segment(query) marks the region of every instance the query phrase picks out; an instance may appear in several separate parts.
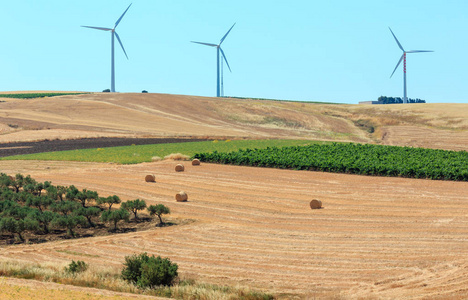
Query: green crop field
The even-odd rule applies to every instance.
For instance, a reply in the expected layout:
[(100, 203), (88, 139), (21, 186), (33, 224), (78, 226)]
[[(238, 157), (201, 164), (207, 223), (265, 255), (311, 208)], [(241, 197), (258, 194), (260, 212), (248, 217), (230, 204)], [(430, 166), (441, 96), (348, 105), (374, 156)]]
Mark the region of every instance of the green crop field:
[(33, 154), (4, 157), (0, 160), (46, 160), (69, 161), (98, 162), (111, 162), (125, 164), (133, 164), (152, 161), (152, 157), (157, 156), (163, 158), (168, 155), (174, 153), (180, 153), (191, 157), (197, 153), (217, 151), (222, 152), (229, 152), (236, 151), (240, 149), (255, 148), (280, 147), (311, 144), (316, 142), (301, 140), (236, 140), (228, 141), (216, 141), (196, 142), (146, 145), (116, 147), (106, 148), (100, 148), (54, 152), (49, 152)]
[(252, 149), (242, 149), (236, 152), (226, 153), (215, 152), (195, 154), (195, 157), (205, 162), (264, 167), (344, 173), (368, 175), (416, 178), (424, 178), (442, 180), (451, 180), (468, 181), (468, 151), (452, 151), (418, 148), (346, 143), (329, 143), (327, 144), (313, 144), (305, 146), (296, 146), (280, 148)]
[(0, 94), (0, 98), (8, 98), (25, 99), (29, 99), (40, 98), (58, 96), (68, 95), (72, 95), (87, 94), (85, 93), (20, 93), (16, 94)]

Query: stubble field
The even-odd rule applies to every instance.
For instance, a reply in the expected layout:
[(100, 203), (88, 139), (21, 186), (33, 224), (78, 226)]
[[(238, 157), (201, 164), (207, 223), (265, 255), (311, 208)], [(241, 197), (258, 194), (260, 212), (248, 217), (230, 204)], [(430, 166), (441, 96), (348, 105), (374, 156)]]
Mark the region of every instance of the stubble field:
[[(33, 262), (65, 262), (78, 258), (67, 253), (84, 253), (89, 264), (120, 268), (125, 255), (143, 252), (169, 257), (180, 265), (181, 276), (207, 282), (221, 284), (242, 285), (272, 292), (287, 298), (295, 296), (301, 297), (386, 298), (412, 299), (458, 297), (462, 299), (467, 292), (466, 285), (468, 281), (467, 247), (468, 199), (466, 182), (454, 182), (374, 177), (203, 164), (198, 167), (187, 165), (187, 172), (177, 173), (173, 171), (174, 161), (165, 161), (135, 165), (119, 165), (55, 162), (1, 162), (0, 167), (8, 173), (19, 170), (41, 180), (50, 180), (55, 184), (68, 185), (72, 184), (98, 191), (102, 195), (114, 193), (125, 199), (136, 198), (145, 199), (149, 204), (162, 203), (170, 207), (173, 219), (190, 221), (178, 225), (141, 232), (63, 241), (34, 245), (16, 245), (2, 249), (0, 258)], [(189, 194), (189, 203), (176, 203), (173, 196), (182, 189)], [(323, 200), (324, 209), (311, 210), (308, 203), (314, 198)], [(148, 172), (156, 175), (156, 183), (145, 183), (143, 179)]]

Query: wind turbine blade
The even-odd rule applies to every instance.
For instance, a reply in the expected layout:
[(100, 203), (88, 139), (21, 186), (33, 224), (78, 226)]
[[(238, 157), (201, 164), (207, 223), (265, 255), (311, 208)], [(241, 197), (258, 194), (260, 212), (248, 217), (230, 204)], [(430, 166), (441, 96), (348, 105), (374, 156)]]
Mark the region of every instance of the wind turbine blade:
[(126, 13), (132, 4), (132, 2), (117, 21), (115, 24), (114, 29), (116, 28)]
[(234, 23), (227, 33), (226, 33), (220, 41), (219, 45), (220, 45), (222, 44), (224, 40), (230, 32), (232, 29), (236, 24), (237, 23)]
[(209, 43), (205, 43), (201, 42), (192, 41), (190, 42), (195, 43), (208, 46), (214, 47), (218, 47), (218, 45)]
[(435, 51), (427, 50), (413, 50), (405, 52), (408, 53), (414, 53), (429, 52), (433, 52)]
[(116, 33), (118, 32), (114, 32), (117, 38), (117, 39), (121, 46), (123, 50), (125, 55), (126, 55), (126, 56), (128, 60), (128, 57), (125, 50), (123, 45), (120, 39), (118, 34)]
[(397, 43), (399, 47), (403, 52), (405, 51), (400, 43), (394, 34), (390, 27), (389, 28), (390, 30)]
[(82, 27), (94, 29), (106, 31), (112, 31), (112, 29), (108, 28), (99, 27), (87, 26), (80, 26)]
[(222, 49), (221, 47), (219, 48), (226, 63), (231, 73), (232, 73), (231, 69), (228, 62), (223, 50)]
[(397, 64), (395, 68), (390, 77), (391, 78), (402, 61), (404, 56), (404, 54), (403, 54)]

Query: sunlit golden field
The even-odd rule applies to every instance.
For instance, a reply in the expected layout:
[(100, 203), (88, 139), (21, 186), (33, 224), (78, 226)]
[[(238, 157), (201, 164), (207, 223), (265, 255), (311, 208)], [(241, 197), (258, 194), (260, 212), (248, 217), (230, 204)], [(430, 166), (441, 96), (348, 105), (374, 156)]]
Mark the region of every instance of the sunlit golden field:
[[(58, 185), (71, 185), (97, 191), (103, 196), (117, 194), (124, 200), (139, 198), (150, 204), (161, 203), (171, 208), (171, 219), (186, 220), (178, 225), (136, 232), (79, 239), (66, 239), (49, 243), (11, 245), (0, 249), (0, 261), (65, 265), (73, 259), (83, 260), (96, 268), (120, 269), (125, 256), (143, 252), (168, 257), (179, 265), (180, 276), (212, 284), (246, 287), (270, 293), (282, 299), (464, 299), (468, 293), (468, 183), (399, 178), (378, 177), (205, 164), (196, 167), (185, 162), (186, 172), (174, 172), (175, 161), (164, 160), (132, 165), (47, 161), (0, 161), (0, 172), (29, 174), (40, 181), (49, 180)], [(55, 97), (45, 100), (10, 100), (0, 103), (1, 141), (5, 141), (104, 136), (160, 137), (183, 136), (222, 138), (285, 138), (360, 142), (468, 150), (468, 104), (440, 104), (384, 106), (337, 105), (207, 98), (151, 94), (91, 94), (87, 95)], [(58, 297), (66, 298), (127, 297), (120, 295), (102, 294), (83, 288), (57, 290), (58, 284), (0, 279), (1, 295), (28, 298), (31, 294), (44, 299)], [(187, 203), (176, 202), (173, 195), (183, 190), (190, 196)], [(323, 209), (311, 210), (309, 204), (313, 198), (323, 201)], [(146, 174), (155, 174), (156, 183), (145, 183)]]

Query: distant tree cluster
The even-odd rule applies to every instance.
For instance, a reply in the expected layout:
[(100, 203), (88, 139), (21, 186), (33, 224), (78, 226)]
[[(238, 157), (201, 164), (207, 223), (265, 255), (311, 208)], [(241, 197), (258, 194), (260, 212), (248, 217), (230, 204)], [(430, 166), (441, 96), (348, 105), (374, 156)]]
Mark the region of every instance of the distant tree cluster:
[[(394, 97), (380, 96), (377, 100), (383, 104), (394, 104), (403, 103), (403, 99), (399, 97)], [(408, 103), (426, 103), (426, 101), (418, 98), (414, 99), (408, 98)]]
[[(137, 212), (147, 209), (151, 216), (157, 216), (163, 225), (161, 214), (169, 214), (170, 210), (162, 204), (147, 206), (144, 200), (136, 199), (121, 203), (120, 198), (115, 195), (107, 197), (99, 197), (97, 192), (85, 189), (81, 190), (72, 185), (67, 187), (63, 186), (54, 186), (48, 181), (41, 183), (28, 176), (18, 174), (14, 177), (1, 173), (0, 178), (0, 234), (8, 233), (16, 236), (20, 241), (24, 241), (24, 232), (30, 232), (36, 234), (49, 234), (51, 229), (67, 230), (69, 236), (74, 237), (76, 227), (87, 228), (96, 227), (96, 223), (102, 222), (112, 224), (115, 231), (117, 228), (117, 224), (122, 221), (128, 221), (132, 212), (135, 221), (139, 220)], [(121, 204), (119, 209), (111, 209), (115, 204)]]

